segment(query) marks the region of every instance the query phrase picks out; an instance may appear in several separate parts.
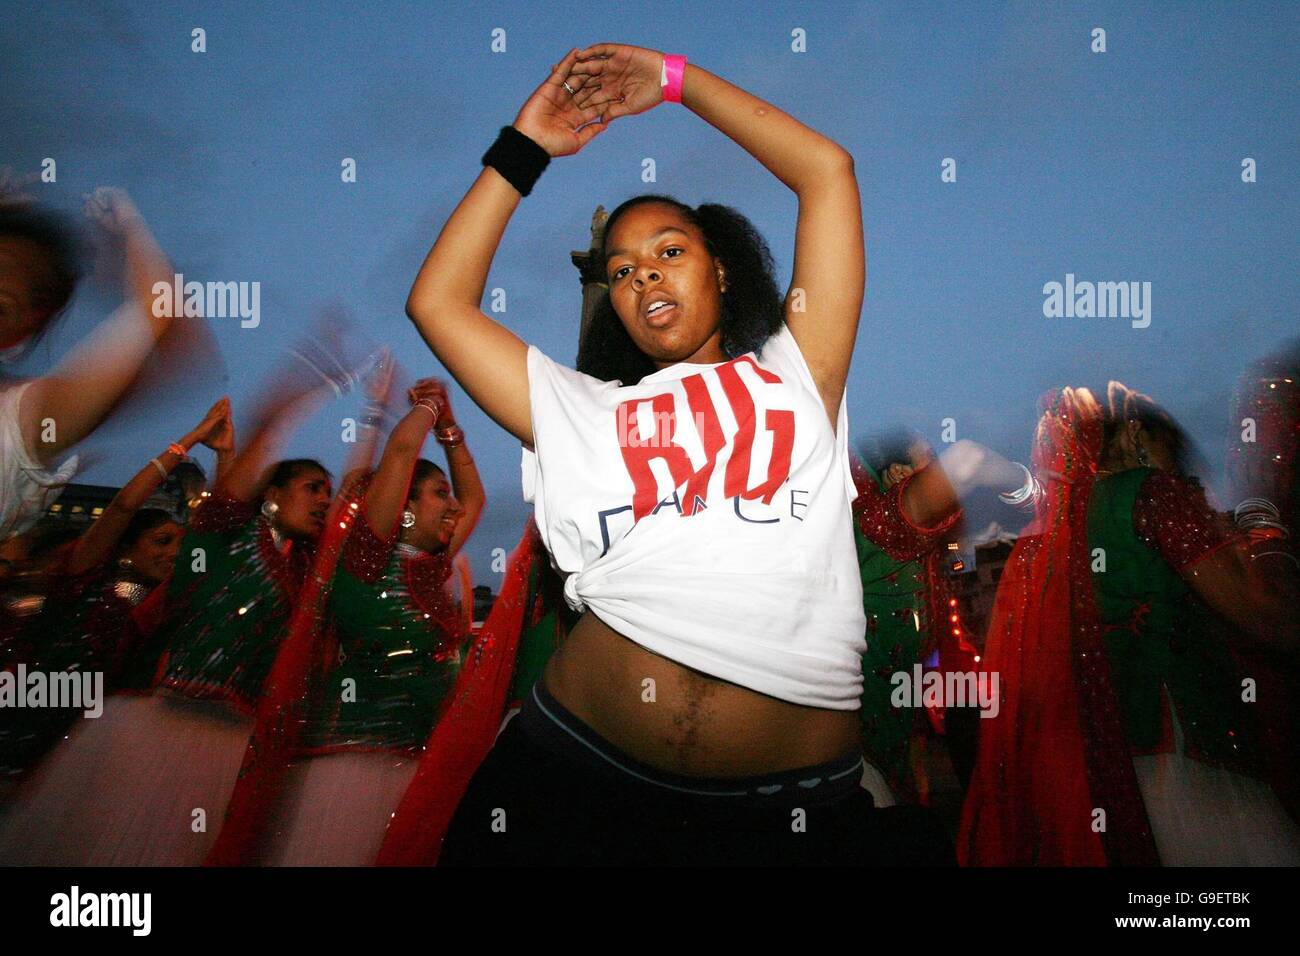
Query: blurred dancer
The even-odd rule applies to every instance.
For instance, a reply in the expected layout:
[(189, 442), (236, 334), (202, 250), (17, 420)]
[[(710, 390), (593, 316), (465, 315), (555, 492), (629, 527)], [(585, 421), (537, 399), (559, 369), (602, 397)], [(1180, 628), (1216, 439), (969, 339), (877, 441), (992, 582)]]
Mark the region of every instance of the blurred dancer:
[[(203, 861), (219, 829), (253, 726), (252, 712), (283, 638), (331, 498), (331, 478), (319, 463), (304, 459), (281, 461), (266, 474), (268, 461), (296, 422), (328, 394), (351, 382), (353, 374), (323, 348), (305, 348), (276, 377), (259, 406), (251, 437), (192, 516), (167, 590), (165, 619), (125, 669), (126, 686), (154, 688), (148, 697), (111, 697), (101, 718), (79, 724), (79, 733), (51, 753), (23, 795), (25, 813), (4, 843), (12, 861), (64, 865), (194, 865)], [(234, 442), (229, 431), (219, 441)]]
[[(54, 462), (98, 427), (131, 386), (160, 337), (170, 328), (172, 315), (155, 315), (152, 306), (154, 281), (172, 281), (172, 268), (130, 200), (120, 190), (100, 188), (88, 199), (86, 213), (112, 243), (120, 243), (125, 255), (124, 304), (47, 375), (24, 382), (0, 376), (0, 541), (33, 525), (75, 472), (77, 461), (74, 455), (55, 467)], [(0, 363), (9, 364), (30, 347), (66, 307), (75, 291), (81, 268), (74, 234), (66, 222), (27, 203), (0, 202)]]
[(1227, 527), (1183, 468), (1190, 448), (1174, 422), (1150, 400), (1112, 382), (1106, 415), (1086, 390), (1066, 389), (1047, 397), (1034, 441), (1035, 476), (1044, 486), (1037, 519), (1015, 548), (1000, 582), (984, 658), (985, 669), (999, 673), (1005, 697), (998, 717), (982, 722), (977, 768), (965, 803), (959, 851), (965, 863), (1028, 865), (1248, 865), (1300, 863), (1300, 835), (1258, 773), (1252, 704), (1244, 701), (1242, 676), (1220, 629), (1202, 615), (1205, 606), (1230, 621), (1260, 651), (1292, 662), (1300, 651), (1295, 582), (1250, 559), (1251, 538)]
[[(1234, 402), (1227, 449), (1228, 483), (1239, 524), (1260, 541), (1269, 563), (1296, 564), (1296, 540), (1300, 522), (1300, 380), (1300, 340), (1294, 340), (1249, 367), (1240, 379)], [(1249, 672), (1258, 678), (1258, 704), (1263, 716), (1262, 740), (1272, 784), (1293, 819), (1300, 823), (1300, 696), (1293, 692), (1300, 678), (1293, 667), (1250, 653)]]
[(919, 715), (914, 708), (894, 706), (896, 673), (912, 674), (914, 665), (925, 665), (937, 653), (940, 672), (974, 670), (974, 649), (954, 638), (946, 624), (948, 615), (946, 579), (939, 547), (954, 534), (961, 517), (961, 500), (982, 487), (1001, 493), (1004, 500), (1025, 500), (1029, 493), (1020, 491), (1029, 479), (1028, 471), (975, 442), (963, 440), (947, 445), (938, 459), (921, 437), (901, 435), (880, 444), (874, 461), (854, 459), (852, 465), (858, 495), (853, 504), (856, 543), (862, 577), (867, 625), (867, 650), (863, 656), (864, 690), (860, 715), (864, 753), (869, 764), (863, 781), (879, 805), (928, 802), (917, 784), (913, 755)]
[[(296, 769), (279, 838), (267, 862), (280, 865), (365, 865), (374, 862), (388, 822), (414, 774), (419, 753), (431, 731), (458, 669), (465, 632), (463, 617), (447, 590), (454, 558), (475, 527), (485, 501), (481, 482), (443, 383), (424, 379), (411, 390), (412, 409), (395, 425), (378, 466), (363, 494), (335, 575), (326, 614), (337, 644), (337, 661), (308, 708), (299, 748), (310, 757)], [(431, 429), (446, 452), (451, 478), (434, 463), (418, 457)]]
[[(52, 574), (50, 588), (42, 612), (30, 623), (30, 652), (17, 659), (0, 660), (0, 665), (12, 671), (21, 663), (28, 672), (102, 673), (104, 692), (115, 691), (127, 656), (141, 644), (141, 633), (132, 611), (172, 572), (184, 528), (164, 509), (142, 507), (192, 447), (201, 442), (217, 449), (229, 415), (229, 401), (223, 398), (213, 406), (199, 425), (154, 458), (119, 491), (80, 538), (67, 547)], [(70, 725), (79, 711), (54, 708), (20, 710), (0, 728), (0, 765), (11, 772), (32, 765)]]

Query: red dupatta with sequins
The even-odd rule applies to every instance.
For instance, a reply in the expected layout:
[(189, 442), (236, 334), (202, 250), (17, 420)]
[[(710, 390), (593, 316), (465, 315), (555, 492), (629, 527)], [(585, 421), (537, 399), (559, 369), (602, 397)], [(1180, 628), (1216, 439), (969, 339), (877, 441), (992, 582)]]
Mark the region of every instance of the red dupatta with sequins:
[(547, 560), (534, 521), (530, 518), (522, 539), (509, 560), (502, 588), (480, 633), (468, 647), (465, 660), (447, 706), (430, 735), (415, 776), (390, 822), (375, 865), (389, 866), (434, 865), (437, 861), (444, 835), (472, 777), (494, 743), (500, 727), (513, 674), (519, 640), (530, 608), (529, 577), (534, 560)]
[(204, 863), (209, 867), (258, 864), (266, 828), (282, 789), (285, 772), (297, 738), (298, 722), (294, 717), (294, 706), (306, 696), (313, 673), (325, 667), (335, 650), (323, 637), (324, 610), (329, 599), (331, 582), (353, 521), (357, 519), (366, 484), (360, 481), (339, 494), (331, 507), (313, 561), (302, 586), (285, 638), (265, 683), (256, 714), (255, 725), (220, 832)]
[(1088, 507), (1101, 449), (1102, 419), (1100, 408), (1087, 389), (1066, 389), (1043, 396), (1032, 461), (1046, 492), (1033, 522), (1020, 537), (1004, 569), (994, 606), (981, 670), (999, 675), (1001, 702), (998, 717), (982, 719), (977, 761), (963, 809), (957, 854), (963, 865), (1157, 865), (1158, 859), (1120, 721), (1092, 588), (1087, 536)]

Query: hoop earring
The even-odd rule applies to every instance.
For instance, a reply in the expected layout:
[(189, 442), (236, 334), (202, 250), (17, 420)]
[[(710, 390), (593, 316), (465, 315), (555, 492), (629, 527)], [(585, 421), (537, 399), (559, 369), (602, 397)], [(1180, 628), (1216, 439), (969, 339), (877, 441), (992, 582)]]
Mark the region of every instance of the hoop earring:
[(271, 501), (267, 500), (262, 503), (260, 511), (264, 518), (271, 521), (278, 512), (278, 505)]
[(404, 529), (409, 529), (415, 525), (416, 521), (416, 517), (412, 511), (408, 510), (404, 510), (401, 517), (401, 527)]
[(1148, 467), (1150, 463), (1145, 447), (1140, 440), (1135, 440), (1136, 451), (1136, 455), (1139, 466), (1144, 467)]

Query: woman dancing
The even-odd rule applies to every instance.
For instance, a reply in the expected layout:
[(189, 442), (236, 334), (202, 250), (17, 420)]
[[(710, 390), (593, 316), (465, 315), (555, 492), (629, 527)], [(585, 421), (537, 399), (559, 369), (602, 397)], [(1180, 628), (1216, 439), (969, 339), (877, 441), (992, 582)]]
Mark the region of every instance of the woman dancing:
[[(220, 451), (220, 436), (229, 414), (229, 399), (218, 400), (199, 425), (154, 458), (117, 492), (98, 519), (66, 550), (54, 571), (52, 583), (41, 614), (28, 625), (31, 652), (22, 660), (0, 660), (0, 667), (24, 663), (28, 671), (102, 673), (104, 692), (116, 691), (123, 665), (142, 637), (134, 612), (148, 594), (170, 575), (184, 530), (171, 513), (158, 508), (142, 507), (192, 447), (200, 442)], [(0, 765), (9, 771), (32, 765), (68, 728), (81, 711), (57, 709), (26, 710), (0, 730)]]
[[(54, 468), (52, 464), (94, 431), (127, 393), (156, 344), (172, 324), (172, 315), (157, 316), (151, 306), (155, 280), (171, 280), (173, 270), (129, 198), (120, 189), (98, 188), (86, 203), (86, 214), (111, 241), (120, 243), (124, 251), (124, 304), (50, 373), (23, 382), (0, 375), (0, 541), (31, 527), (57, 497), (78, 466), (75, 454)], [(0, 365), (12, 363), (46, 332), (73, 297), (81, 269), (76, 238), (66, 222), (32, 204), (0, 197)]]
[(1206, 615), (1208, 609), (1237, 627), (1253, 648), (1292, 666), (1300, 654), (1296, 580), (1290, 566), (1252, 560), (1250, 537), (1226, 527), (1186, 468), (1188, 442), (1171, 418), (1149, 399), (1112, 382), (1106, 414), (1086, 389), (1065, 389), (1046, 397), (1032, 457), (1042, 488), (1036, 521), (1018, 541), (999, 584), (984, 657), (985, 669), (999, 673), (1004, 696), (998, 717), (982, 722), (977, 764), (964, 808), (959, 850), (965, 863), (988, 865), (1294, 865), (1300, 861), (1300, 833), (1260, 775), (1255, 714), (1222, 623)]
[[(307, 709), (298, 747), (310, 758), (295, 769), (280, 832), (267, 862), (278, 865), (367, 865), (375, 860), (389, 820), (415, 772), (419, 750), (427, 739), (457, 673), (465, 631), (462, 615), (446, 590), (454, 558), (475, 527), (486, 500), (478, 473), (454, 416), (444, 384), (424, 379), (411, 390), (412, 409), (394, 426), (376, 470), (363, 494), (335, 575), (326, 614), (337, 642), (337, 662)], [(446, 451), (451, 478), (437, 465), (418, 456), (431, 429)]]
[[(296, 365), (278, 374), (270, 396), (261, 403), (252, 438), (233, 460), (214, 491), (195, 509), (168, 586), (163, 621), (123, 670), (126, 687), (152, 689), (147, 696), (113, 696), (103, 714), (49, 756), (30, 796), (27, 825), (39, 830), (26, 845), (22, 860), (49, 865), (196, 865), (204, 860), (220, 827), (253, 726), (252, 713), (287, 626), (331, 498), (330, 474), (314, 460), (279, 461), (265, 478), (268, 460), (291, 426), (326, 394), (317, 376), (294, 376)], [(226, 441), (233, 442), (233, 429), (225, 418)]]
[[(584, 614), (476, 775), (448, 832), (442, 862), (824, 862), (873, 860), (879, 850), (856, 742), (864, 621), (849, 507), (856, 494), (849, 471), (844, 387), (857, 329), (865, 272), (859, 197), (851, 157), (843, 148), (779, 110), (678, 57), (630, 46), (604, 44), (567, 54), (484, 157), (485, 168), (449, 220), (415, 280), (407, 310), (433, 351), (483, 409), (524, 444), (524, 485), (545, 544), (565, 579), (565, 599)], [(610, 216), (603, 245), (612, 323), (602, 329), (605, 367), (631, 370), (615, 382), (560, 366), (479, 311), (477, 295), (509, 218), (550, 158), (575, 154), (618, 117), (644, 112), (664, 100), (679, 101), (749, 152), (795, 193), (799, 205), (792, 286), (783, 308), (763, 241), (743, 217), (720, 206), (689, 207), (657, 196), (633, 199)]]

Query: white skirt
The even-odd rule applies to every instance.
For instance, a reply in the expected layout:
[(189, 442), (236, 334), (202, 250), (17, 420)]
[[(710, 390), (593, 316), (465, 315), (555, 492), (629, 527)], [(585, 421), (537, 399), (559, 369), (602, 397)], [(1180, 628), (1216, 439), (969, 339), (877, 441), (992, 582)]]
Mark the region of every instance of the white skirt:
[(108, 698), (100, 718), (79, 720), (64, 740), (52, 750), (0, 807), (0, 865), (91, 866), (200, 866), (219, 832), (253, 726), (253, 720), (226, 702), (196, 700), (160, 692), (151, 697), (115, 696)]
[(419, 757), (393, 753), (348, 751), (308, 758), (289, 768), (286, 789), (275, 820), (265, 863), (274, 866), (367, 866), (373, 864), (381, 846), (389, 822), (417, 769)]
[(1203, 763), (1184, 756), (1184, 738), (1176, 714), (1172, 718), (1175, 752), (1133, 758), (1135, 771), (1162, 864), (1168, 866), (1300, 866), (1300, 829), (1286, 812), (1268, 783)]

